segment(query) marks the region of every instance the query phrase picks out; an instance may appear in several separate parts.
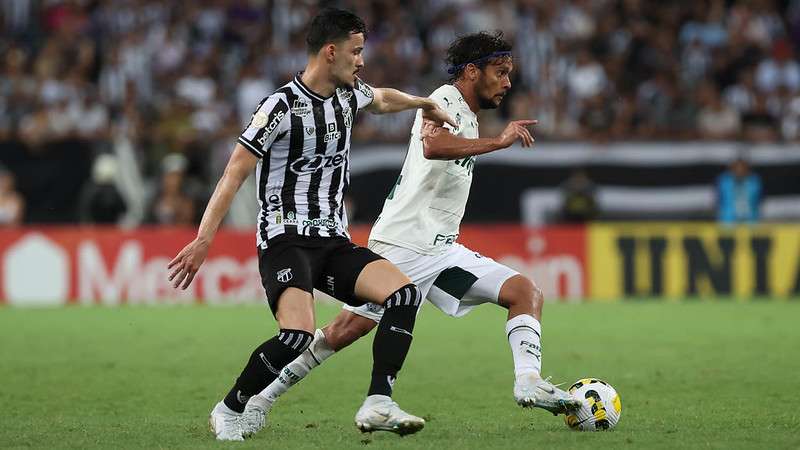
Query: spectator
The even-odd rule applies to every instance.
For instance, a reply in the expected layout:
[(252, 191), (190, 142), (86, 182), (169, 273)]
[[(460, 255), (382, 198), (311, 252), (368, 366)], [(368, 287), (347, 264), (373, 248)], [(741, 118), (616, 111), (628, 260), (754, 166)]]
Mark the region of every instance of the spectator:
[(776, 141), (779, 137), (778, 132), (778, 122), (776, 117), (767, 109), (767, 99), (763, 96), (755, 96), (755, 101), (753, 109), (742, 116), (743, 138), (748, 141), (758, 143), (767, 143)]
[(718, 220), (724, 224), (745, 223), (756, 223), (759, 219), (762, 184), (759, 176), (751, 172), (748, 162), (740, 156), (731, 164), (729, 169), (717, 178), (717, 202)]
[(780, 40), (775, 43), (771, 57), (760, 62), (756, 71), (756, 82), (759, 89), (764, 93), (771, 93), (782, 87), (784, 87), (793, 93), (800, 90), (800, 64), (793, 58), (792, 49), (788, 41)]
[[(796, 57), (800, 38), (800, 0), (701, 0), (689, 3), (617, 0), (544, 1), (540, 0), (410, 0), (404, 1), (340, 0), (337, 6), (359, 10), (371, 28), (362, 77), (368, 82), (401, 88), (420, 94), (431, 92), (446, 77), (441, 60), (445, 49), (454, 36), (480, 28), (502, 28), (514, 41), (514, 84), (498, 114), (483, 120), (481, 134), (490, 135), (507, 119), (524, 116), (540, 118), (536, 141), (583, 139), (604, 142), (609, 140), (692, 139), (718, 140), (739, 137), (757, 142), (800, 141), (800, 65)], [(66, 140), (85, 139), (93, 149), (125, 136), (140, 158), (147, 175), (161, 176), (158, 168), (165, 155), (181, 152), (190, 162), (189, 173), (201, 178), (213, 170), (212, 148), (245, 123), (262, 97), (287, 81), (305, 58), (304, 28), (319, 7), (319, 2), (236, 0), (158, 2), (152, 0), (60, 1), (19, 0), (0, 6), (0, 25), (6, 32), (0, 40), (0, 141), (21, 141), (29, 152), (45, 154), (49, 145)], [(360, 115), (355, 142), (405, 142), (411, 116)], [(29, 197), (29, 206), (40, 203)]]
[(583, 223), (595, 219), (598, 214), (598, 209), (595, 194), (595, 186), (584, 169), (576, 169), (570, 176), (561, 186), (562, 199), (561, 214), (561, 220), (566, 223)]
[(162, 174), (158, 191), (151, 203), (148, 216), (150, 223), (174, 225), (190, 225), (195, 223), (195, 202), (190, 194), (186, 193), (186, 173), (188, 162), (183, 155), (174, 153), (165, 157), (162, 163)]
[(570, 92), (576, 99), (583, 99), (595, 96), (606, 87), (606, 75), (603, 68), (591, 55), (588, 50), (584, 50), (579, 51), (574, 67), (570, 72), (567, 81)]
[(738, 136), (741, 124), (739, 112), (722, 102), (718, 92), (713, 87), (706, 85), (701, 90), (701, 100), (703, 107), (700, 111), (698, 117), (698, 130), (701, 139), (732, 139)]
[(23, 197), (16, 191), (14, 175), (4, 167), (0, 166), (0, 226), (12, 226), (21, 224), (23, 220), (25, 205)]
[(92, 172), (92, 178), (84, 188), (79, 205), (80, 222), (98, 224), (117, 224), (127, 209), (126, 203), (115, 184), (118, 168), (117, 161), (114, 156), (107, 154), (101, 154), (95, 160)]

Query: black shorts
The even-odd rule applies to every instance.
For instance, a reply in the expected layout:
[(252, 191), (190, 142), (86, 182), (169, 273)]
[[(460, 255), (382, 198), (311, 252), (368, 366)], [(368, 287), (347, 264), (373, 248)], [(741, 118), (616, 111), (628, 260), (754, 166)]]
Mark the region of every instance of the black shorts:
[(360, 306), (366, 303), (355, 298), (354, 291), (356, 280), (363, 269), (367, 264), (383, 258), (368, 249), (354, 244), (345, 237), (313, 237), (293, 235), (281, 235), (269, 241), (267, 250), (258, 249), (259, 257), (259, 270), (269, 305), (274, 315), (277, 311), (277, 303), (280, 296), (287, 287), (296, 287), (312, 294), (315, 288), (343, 302), (353, 306)]

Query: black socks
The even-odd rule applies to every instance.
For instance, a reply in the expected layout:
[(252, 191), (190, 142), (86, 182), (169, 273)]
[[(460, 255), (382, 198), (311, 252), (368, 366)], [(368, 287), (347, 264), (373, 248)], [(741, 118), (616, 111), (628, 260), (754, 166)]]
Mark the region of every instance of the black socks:
[(393, 383), (402, 366), (410, 347), (417, 311), (422, 301), (422, 295), (416, 285), (408, 284), (389, 296), (384, 304), (385, 312), (377, 328), (373, 344), (373, 365), (372, 378), (368, 395), (382, 395), (391, 396)]
[(278, 335), (260, 345), (252, 354), (247, 364), (224, 400), (225, 405), (232, 410), (242, 413), (248, 400), (253, 395), (257, 394), (272, 382), (278, 375), (283, 367), (292, 361), (304, 351), (313, 340), (313, 334), (302, 330), (282, 329)]

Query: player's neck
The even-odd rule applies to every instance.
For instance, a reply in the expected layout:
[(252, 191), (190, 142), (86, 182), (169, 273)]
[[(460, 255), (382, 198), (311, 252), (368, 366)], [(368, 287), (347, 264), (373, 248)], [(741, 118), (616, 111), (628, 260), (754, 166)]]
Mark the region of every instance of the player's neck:
[(310, 61), (300, 78), (303, 83), (316, 94), (324, 98), (330, 97), (334, 93), (336, 86), (329, 75), (318, 65)]
[(474, 89), (470, 89), (463, 85), (461, 81), (455, 81), (453, 85), (458, 89), (462, 96), (472, 112), (476, 114), (479, 112), (480, 108), (477, 96), (474, 91)]

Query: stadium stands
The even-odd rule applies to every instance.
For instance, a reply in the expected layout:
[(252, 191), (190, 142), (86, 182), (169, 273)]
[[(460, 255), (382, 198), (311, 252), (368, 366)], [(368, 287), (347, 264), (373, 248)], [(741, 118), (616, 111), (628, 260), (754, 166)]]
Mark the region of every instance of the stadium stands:
[[(322, 2), (357, 9), (370, 26), (364, 78), (375, 85), (394, 86), (420, 94), (428, 93), (444, 76), (442, 53), (453, 35), (479, 29), (502, 29), (515, 43), (515, 85), (499, 114), (482, 118), (482, 134), (493, 135), (503, 118), (537, 117), (536, 141), (587, 141), (599, 144), (618, 141), (735, 140), (760, 143), (796, 143), (800, 137), (800, 1), (703, 0), (686, 7), (674, 2), (638, 0), (505, 1), (497, 0)], [(164, 2), (152, 0), (58, 1), (5, 0), (0, 7), (0, 161), (16, 174), (18, 187), (28, 201), (27, 223), (77, 221), (77, 203), (97, 153), (114, 152), (125, 170), (141, 173), (151, 186), (159, 182), (162, 158), (174, 152), (186, 155), (188, 179), (211, 187), (227, 158), (236, 135), (258, 101), (302, 66), (305, 51), (302, 36), (308, 20), (319, 7), (314, 2), (235, 0)], [(404, 142), (411, 116), (362, 116), (356, 143)], [(157, 191), (136, 175), (120, 191), (128, 196)], [(147, 205), (151, 198), (128, 199), (128, 203)]]

